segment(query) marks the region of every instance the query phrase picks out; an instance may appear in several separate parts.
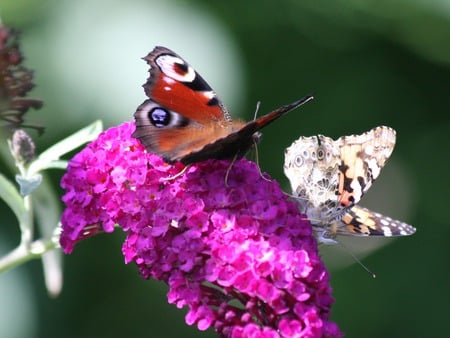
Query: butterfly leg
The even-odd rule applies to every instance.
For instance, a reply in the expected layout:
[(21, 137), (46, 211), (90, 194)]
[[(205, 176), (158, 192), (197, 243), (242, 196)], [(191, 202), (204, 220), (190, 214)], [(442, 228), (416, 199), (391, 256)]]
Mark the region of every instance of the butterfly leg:
[[(255, 161), (257, 165), (260, 176), (260, 177), (266, 181), (271, 182), (271, 180), (265, 177), (262, 172), (259, 163), (259, 156), (258, 147), (258, 143), (255, 138), (254, 140), (253, 138), (253, 147), (255, 155)], [(260, 101), (259, 103), (258, 101), (257, 110), (259, 107)]]
[(225, 176), (225, 185), (228, 189), (229, 185), (228, 184), (228, 180), (229, 174), (234, 164), (238, 158), (238, 156), (236, 155), (232, 158), (232, 162), (231, 160), (230, 164), (227, 169)]

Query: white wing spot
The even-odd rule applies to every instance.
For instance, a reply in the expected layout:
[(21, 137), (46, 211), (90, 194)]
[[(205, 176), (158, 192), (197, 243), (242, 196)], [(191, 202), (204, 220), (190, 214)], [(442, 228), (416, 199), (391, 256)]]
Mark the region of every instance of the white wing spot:
[(387, 226), (384, 226), (380, 229), (382, 229), (384, 236), (388, 237), (392, 236), (391, 228)]
[(381, 218), (380, 221), (380, 223), (384, 225), (384, 226), (388, 226), (389, 225), (389, 221), (387, 219), (383, 218)]

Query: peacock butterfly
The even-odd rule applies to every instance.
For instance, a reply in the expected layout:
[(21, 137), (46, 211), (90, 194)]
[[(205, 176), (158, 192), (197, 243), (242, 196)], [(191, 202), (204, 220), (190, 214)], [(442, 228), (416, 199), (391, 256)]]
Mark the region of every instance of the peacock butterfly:
[(140, 140), (147, 150), (161, 156), (167, 163), (181, 162), (187, 164), (203, 161), (207, 159), (226, 159), (244, 156), (249, 149), (260, 140), (261, 135), (258, 131), (286, 113), (313, 99), (313, 96), (306, 96), (290, 104), (281, 107), (268, 114), (249, 122), (233, 121), (228, 111), (216, 94), (203, 78), (185, 61), (175, 53), (167, 48), (158, 46), (144, 58), (150, 66), (150, 76), (143, 86), (148, 99), (138, 107), (135, 113), (136, 129), (132, 136)]

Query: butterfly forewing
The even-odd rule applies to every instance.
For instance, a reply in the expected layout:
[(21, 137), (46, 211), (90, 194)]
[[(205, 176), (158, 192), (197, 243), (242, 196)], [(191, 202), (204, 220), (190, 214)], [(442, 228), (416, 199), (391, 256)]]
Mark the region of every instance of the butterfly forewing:
[(217, 95), (204, 79), (196, 72), (194, 68), (174, 52), (164, 47), (158, 46), (144, 58), (150, 66), (150, 75), (144, 87), (147, 96), (166, 108), (176, 112), (182, 113), (184, 117), (198, 123), (208, 124), (211, 119), (218, 121), (231, 121), (228, 111)]
[(345, 136), (338, 139), (336, 143), (339, 147), (341, 155), (341, 164), (339, 168), (340, 172), (338, 193), (339, 191), (339, 203), (345, 207), (350, 207), (360, 201), (365, 192), (369, 189), (373, 182), (379, 175), (381, 170), (392, 153), (395, 145), (396, 133), (392, 128), (381, 126), (360, 135)]

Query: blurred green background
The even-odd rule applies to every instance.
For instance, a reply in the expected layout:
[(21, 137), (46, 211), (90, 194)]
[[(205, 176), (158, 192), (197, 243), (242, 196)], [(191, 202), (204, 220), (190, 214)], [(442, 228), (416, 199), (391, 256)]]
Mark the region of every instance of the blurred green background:
[[(30, 95), (45, 100), (44, 108), (29, 114), (28, 119), (47, 125), (46, 134), (36, 140), (40, 150), (97, 119), (102, 119), (107, 127), (132, 119), (132, 114), (145, 97), (141, 87), (148, 75), (148, 67), (141, 59), (156, 45), (167, 46), (188, 60), (215, 89), (235, 117), (252, 120), (257, 100), (262, 100), (260, 115), (312, 92), (316, 100), (265, 128), (263, 141), (258, 148), (261, 168), (277, 179), (286, 191), (290, 189), (282, 171), (284, 149), (301, 135), (308, 136), (320, 133), (332, 137), (363, 132), (383, 123), (397, 130), (397, 147), (382, 175), (364, 199), (363, 205), (415, 225), (418, 230), (414, 236), (391, 241), (366, 239), (345, 241), (345, 245), (360, 258), (370, 252), (363, 262), (378, 275), (374, 280), (340, 247), (325, 248), (324, 255), (331, 272), (335, 301), (332, 318), (349, 337), (450, 337), (449, 247), (450, 133), (450, 2), (437, 0), (359, 1), (355, 0), (319, 1), (174, 1), (0, 0), (0, 16), (3, 23), (22, 30), (22, 46), (27, 66), (35, 70), (36, 89)], [(0, 337), (216, 337), (212, 331), (202, 333), (184, 324), (184, 312), (166, 303), (166, 286), (160, 283), (142, 280), (133, 265), (124, 266), (121, 252), (122, 232), (98, 236), (79, 244), (72, 255), (65, 257), (63, 293), (55, 300), (46, 295), (40, 261), (31, 262), (0, 276)], [(19, 242), (19, 233), (11, 213), (1, 201), (0, 254), (8, 252)], [(59, 195), (64, 192), (57, 186), (62, 173), (54, 171), (54, 183)]]

